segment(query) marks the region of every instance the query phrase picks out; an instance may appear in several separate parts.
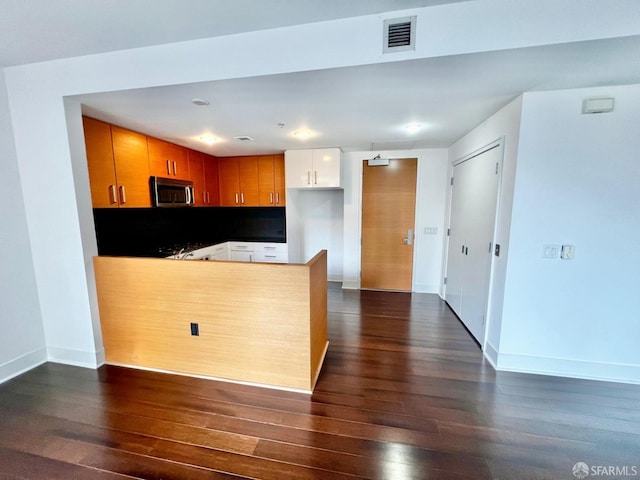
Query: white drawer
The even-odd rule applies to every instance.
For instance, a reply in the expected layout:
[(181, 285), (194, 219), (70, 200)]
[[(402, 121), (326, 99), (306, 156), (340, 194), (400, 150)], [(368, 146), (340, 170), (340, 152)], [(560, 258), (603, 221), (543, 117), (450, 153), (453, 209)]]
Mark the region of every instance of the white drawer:
[(288, 263), (288, 254), (285, 252), (256, 252), (254, 255), (254, 262), (279, 263)]
[(254, 252), (275, 253), (288, 253), (288, 248), (286, 243), (277, 243), (259, 242), (254, 243)]
[(256, 244), (252, 242), (238, 242), (232, 241), (234, 242), (228, 242), (229, 245), (229, 249), (233, 251), (248, 251), (252, 252), (255, 251), (255, 246)]

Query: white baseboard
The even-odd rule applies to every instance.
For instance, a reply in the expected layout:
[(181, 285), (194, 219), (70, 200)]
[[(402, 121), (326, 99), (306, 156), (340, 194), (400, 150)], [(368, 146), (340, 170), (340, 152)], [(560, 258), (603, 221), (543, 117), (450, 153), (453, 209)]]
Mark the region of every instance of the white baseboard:
[(48, 361), (69, 365), (95, 369), (105, 363), (104, 350), (94, 351), (86, 351), (76, 350), (54, 347), (47, 347), (47, 351)]
[(26, 354), (0, 365), (0, 384), (5, 382), (42, 364), (47, 362), (47, 352), (45, 348), (42, 348)]
[(416, 293), (420, 293), (439, 294), (439, 285), (431, 284), (425, 284), (417, 283), (413, 285), (412, 291)]
[(498, 359), (498, 352), (496, 348), (488, 341), (487, 341), (485, 345), (484, 354), (485, 358), (487, 359), (494, 369), (497, 369)]
[(497, 355), (497, 370), (545, 375), (623, 383), (640, 384), (640, 365), (606, 363), (547, 357), (542, 357), (502, 353)]
[(351, 289), (356, 290), (360, 289), (360, 282), (356, 280), (356, 281), (351, 280), (353, 281), (343, 281), (342, 284), (342, 288), (345, 289)]

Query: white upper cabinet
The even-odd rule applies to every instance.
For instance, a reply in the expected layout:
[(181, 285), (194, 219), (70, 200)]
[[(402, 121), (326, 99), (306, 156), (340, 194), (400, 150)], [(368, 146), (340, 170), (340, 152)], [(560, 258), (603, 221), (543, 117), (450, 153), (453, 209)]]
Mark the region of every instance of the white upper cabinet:
[(286, 188), (341, 188), (340, 171), (340, 148), (326, 148), (324, 149), (290, 150), (285, 151), (285, 164)]

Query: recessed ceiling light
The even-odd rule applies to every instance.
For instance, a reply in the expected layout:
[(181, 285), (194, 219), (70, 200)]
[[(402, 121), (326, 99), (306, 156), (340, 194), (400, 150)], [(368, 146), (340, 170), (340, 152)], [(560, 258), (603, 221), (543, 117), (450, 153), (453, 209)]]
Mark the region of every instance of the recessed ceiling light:
[(211, 103), (207, 100), (199, 98), (194, 98), (190, 101), (195, 105), (200, 106), (206, 106), (210, 104)]
[(305, 130), (300, 130), (302, 131), (298, 131), (294, 132), (294, 136), (295, 136), (298, 138), (303, 140), (309, 138), (310, 134), (310, 132)]
[(205, 135), (200, 137), (199, 137), (201, 141), (208, 144), (212, 144), (218, 142), (218, 140), (217, 138), (210, 135)]
[(407, 132), (410, 133), (414, 133), (422, 129), (422, 125), (417, 123), (413, 123), (408, 125), (407, 125), (404, 127)]

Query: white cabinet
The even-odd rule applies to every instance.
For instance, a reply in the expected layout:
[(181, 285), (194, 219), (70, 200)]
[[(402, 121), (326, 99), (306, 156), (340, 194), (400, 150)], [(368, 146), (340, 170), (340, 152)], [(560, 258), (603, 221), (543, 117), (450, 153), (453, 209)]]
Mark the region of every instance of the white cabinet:
[(278, 263), (288, 263), (288, 252), (286, 243), (252, 242), (229, 242), (230, 259), (234, 261), (259, 262)]
[(324, 149), (292, 150), (285, 151), (285, 162), (286, 188), (341, 188), (340, 171), (340, 148), (326, 148)]

